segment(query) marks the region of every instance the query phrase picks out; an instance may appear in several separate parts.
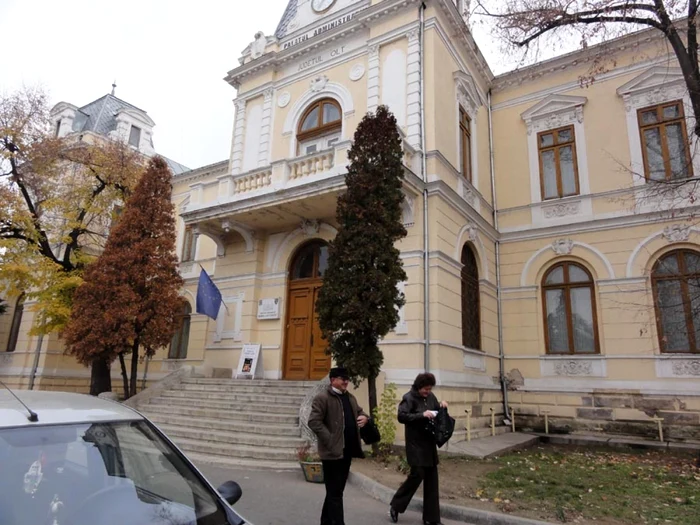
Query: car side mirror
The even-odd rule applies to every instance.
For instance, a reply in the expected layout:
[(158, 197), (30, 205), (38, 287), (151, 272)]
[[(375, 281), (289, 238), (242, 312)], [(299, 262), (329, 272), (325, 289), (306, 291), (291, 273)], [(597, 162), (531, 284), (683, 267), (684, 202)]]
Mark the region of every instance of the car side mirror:
[(235, 504), (242, 496), (242, 490), (239, 484), (234, 481), (228, 481), (219, 486), (217, 490), (220, 495), (231, 505)]

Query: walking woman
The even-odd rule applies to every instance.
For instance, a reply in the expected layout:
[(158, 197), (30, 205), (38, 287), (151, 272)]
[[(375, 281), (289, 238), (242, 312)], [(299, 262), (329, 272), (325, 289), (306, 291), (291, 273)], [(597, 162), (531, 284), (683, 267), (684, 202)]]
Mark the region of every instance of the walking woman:
[(390, 517), (395, 524), (400, 514), (405, 512), (413, 496), (422, 482), (424, 486), (423, 509), (423, 525), (440, 525), (439, 489), (438, 484), (438, 457), (434, 436), (427, 427), (429, 420), (435, 418), (439, 407), (448, 407), (445, 401), (439, 403), (432, 390), (436, 383), (434, 375), (429, 373), (422, 373), (417, 376), (411, 390), (404, 395), (398, 409), (398, 421), (405, 425), (405, 442), (407, 461), (412, 471), (393, 497), (390, 506)]

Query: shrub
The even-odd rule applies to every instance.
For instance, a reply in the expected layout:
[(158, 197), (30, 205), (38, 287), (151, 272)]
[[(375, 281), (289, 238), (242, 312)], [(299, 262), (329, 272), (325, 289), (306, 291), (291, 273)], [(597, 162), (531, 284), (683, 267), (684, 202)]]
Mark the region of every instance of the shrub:
[(396, 438), (397, 403), (396, 394), (397, 386), (393, 383), (388, 383), (385, 387), (378, 405), (375, 409), (373, 415), (381, 436), (379, 444), (379, 456), (385, 456), (389, 454)]

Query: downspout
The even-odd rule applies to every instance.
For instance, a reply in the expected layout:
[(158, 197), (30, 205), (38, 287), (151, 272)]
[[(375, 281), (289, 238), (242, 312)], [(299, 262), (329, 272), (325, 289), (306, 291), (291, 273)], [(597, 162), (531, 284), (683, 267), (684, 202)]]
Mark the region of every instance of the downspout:
[[(495, 244), (496, 284), (497, 292), (497, 312), (498, 334), (499, 356), (499, 377), (501, 385), (504, 415), (504, 422), (509, 422), (509, 413), (508, 392), (505, 371), (505, 361), (503, 339), (502, 295), (501, 284), (500, 245), (500, 240), (497, 236)], [(493, 135), (492, 112), (492, 102), (491, 89), (488, 90), (488, 116), (489, 138), (489, 151), (492, 205), (493, 209), (493, 221), (495, 230), (498, 236), (499, 230), (499, 225), (497, 209), (497, 197), (495, 177)]]
[(424, 278), (424, 368), (427, 373), (430, 368), (430, 307), (429, 276), (429, 232), (428, 209), (428, 189), (427, 160), (425, 126), (424, 91), (424, 64), (425, 56), (424, 49), (425, 11), (426, 7), (425, 2), (421, 2), (419, 9), (419, 33), (420, 61), (419, 73), (420, 77), (419, 99), (420, 109), (421, 147), (421, 173), (424, 184), (423, 193), (423, 256)]
[(44, 331), (44, 326), (42, 323), (42, 331), (39, 335), (35, 351), (34, 359), (29, 381), (28, 389), (33, 390), (34, 385), (38, 367), (44, 336), (43, 329)]

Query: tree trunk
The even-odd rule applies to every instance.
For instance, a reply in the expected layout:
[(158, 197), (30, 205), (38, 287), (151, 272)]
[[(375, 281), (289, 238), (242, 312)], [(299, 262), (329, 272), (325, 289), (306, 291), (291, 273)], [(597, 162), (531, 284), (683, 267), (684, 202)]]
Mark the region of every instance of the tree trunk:
[(105, 359), (100, 357), (93, 361), (91, 367), (91, 372), (90, 395), (97, 396), (104, 392), (110, 392), (112, 388), (110, 370), (110, 363)]
[(139, 337), (138, 339), (137, 337), (132, 346), (131, 361), (130, 393), (129, 397), (136, 395), (137, 386), (138, 364), (138, 351), (140, 343)]
[[(369, 407), (368, 414), (373, 418), (377, 404), (376, 375), (374, 376), (368, 377), (368, 387)], [(372, 444), (373, 455), (376, 457), (379, 452), (379, 443)]]
[(123, 351), (119, 353), (119, 358), (122, 376), (123, 382), (124, 398), (125, 400), (129, 398), (129, 382), (125, 362)]

